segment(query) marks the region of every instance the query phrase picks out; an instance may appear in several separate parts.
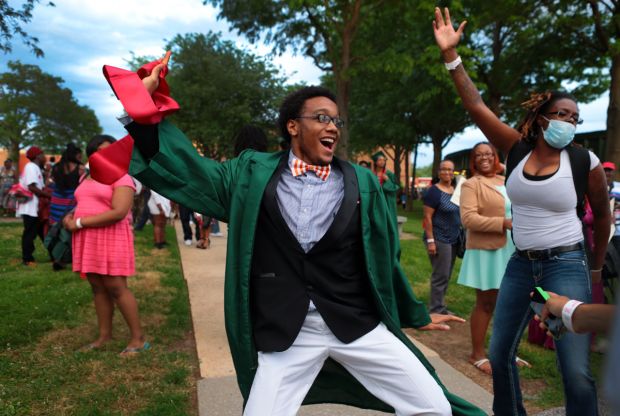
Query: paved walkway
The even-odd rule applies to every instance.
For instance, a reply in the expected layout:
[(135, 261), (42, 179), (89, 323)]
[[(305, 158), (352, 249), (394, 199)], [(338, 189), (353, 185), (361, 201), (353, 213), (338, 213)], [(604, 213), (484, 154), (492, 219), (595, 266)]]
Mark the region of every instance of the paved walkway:
[[(224, 321), (223, 294), (226, 247), (226, 224), (220, 224), (225, 237), (212, 237), (210, 250), (199, 250), (194, 246), (184, 246), (180, 222), (175, 222), (184, 275), (188, 285), (192, 316), (201, 376), (198, 386), (199, 416), (240, 416), (242, 411), (242, 399), (236, 383), (235, 373), (225, 332)], [(491, 413), (492, 395), (449, 365), (439, 357), (437, 353), (414, 341), (433, 365), (444, 383), (451, 391), (477, 405), (489, 413)], [(380, 412), (364, 410), (342, 405), (313, 405), (301, 407), (300, 416), (357, 416), (386, 415)]]

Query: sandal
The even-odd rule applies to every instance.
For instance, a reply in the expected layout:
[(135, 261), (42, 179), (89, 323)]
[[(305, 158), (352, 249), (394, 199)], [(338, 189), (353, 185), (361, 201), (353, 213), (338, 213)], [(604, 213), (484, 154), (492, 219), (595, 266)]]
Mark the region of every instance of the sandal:
[(200, 249), (208, 249), (210, 246), (210, 239), (207, 239), (206, 243), (204, 239), (200, 239), (196, 246), (196, 247)]
[[(490, 362), (488, 358), (484, 358), (479, 360), (472, 363), (472, 365), (485, 374), (490, 375), (492, 375), (492, 369), (490, 365)], [(485, 364), (489, 364), (488, 366), (488, 370), (486, 369)]]
[(148, 350), (152, 347), (151, 346), (149, 342), (144, 342), (143, 346), (141, 347), (127, 347), (123, 350), (121, 352), (119, 355), (124, 357), (129, 356), (137, 355), (137, 354)]
[(528, 362), (517, 356), (515, 359), (515, 362), (518, 367), (523, 367), (532, 368), (532, 365)]

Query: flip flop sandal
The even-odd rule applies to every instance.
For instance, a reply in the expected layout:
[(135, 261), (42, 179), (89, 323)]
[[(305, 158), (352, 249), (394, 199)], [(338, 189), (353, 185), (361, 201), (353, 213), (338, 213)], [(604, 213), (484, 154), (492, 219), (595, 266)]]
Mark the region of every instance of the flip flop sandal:
[(149, 350), (151, 346), (149, 342), (145, 342), (142, 347), (128, 347), (121, 351), (120, 356), (131, 356), (136, 355), (139, 353)]
[(484, 358), (482, 359), (481, 359), (472, 363), (472, 365), (485, 374), (490, 375), (491, 375), (491, 373), (484, 370), (483, 367), (485, 364), (489, 363), (489, 369), (491, 369), (490, 364), (490, 362), (488, 358)]
[(515, 359), (515, 362), (518, 367), (523, 367), (532, 368), (532, 365), (528, 362), (517, 356)]

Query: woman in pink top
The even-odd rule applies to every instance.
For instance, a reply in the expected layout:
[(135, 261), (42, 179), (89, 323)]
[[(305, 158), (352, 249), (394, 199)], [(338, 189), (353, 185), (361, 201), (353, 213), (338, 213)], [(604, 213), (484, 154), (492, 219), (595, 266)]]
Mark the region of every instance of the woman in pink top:
[[(64, 226), (72, 232), (73, 270), (87, 278), (92, 288), (99, 329), (99, 338), (85, 348), (95, 349), (100, 347), (111, 339), (114, 304), (118, 307), (129, 327), (132, 338), (120, 355), (131, 355), (150, 348), (149, 342), (145, 342), (140, 323), (137, 303), (132, 293), (127, 286), (127, 276), (134, 275), (134, 243), (130, 214), (135, 188), (133, 181), (127, 174), (111, 185), (105, 185), (88, 177), (84, 179), (75, 191), (76, 207), (74, 214), (65, 216)], [(106, 147), (115, 141), (113, 137), (105, 135), (97, 135), (89, 143), (86, 150), (88, 157), (96, 151)]]

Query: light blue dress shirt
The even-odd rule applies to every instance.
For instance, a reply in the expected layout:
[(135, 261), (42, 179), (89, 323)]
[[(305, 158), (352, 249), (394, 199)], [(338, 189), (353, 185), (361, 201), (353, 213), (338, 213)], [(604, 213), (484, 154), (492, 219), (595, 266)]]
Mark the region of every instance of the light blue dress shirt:
[(341, 205), (344, 195), (344, 177), (342, 172), (332, 163), (331, 171), (326, 181), (317, 177), (314, 171), (309, 171), (294, 178), (291, 168), (292, 162), (295, 157), (291, 149), (289, 153), (288, 163), (281, 176), (276, 191), (278, 204), (282, 215), (290, 230), (306, 253), (322, 238), (330, 227)]

